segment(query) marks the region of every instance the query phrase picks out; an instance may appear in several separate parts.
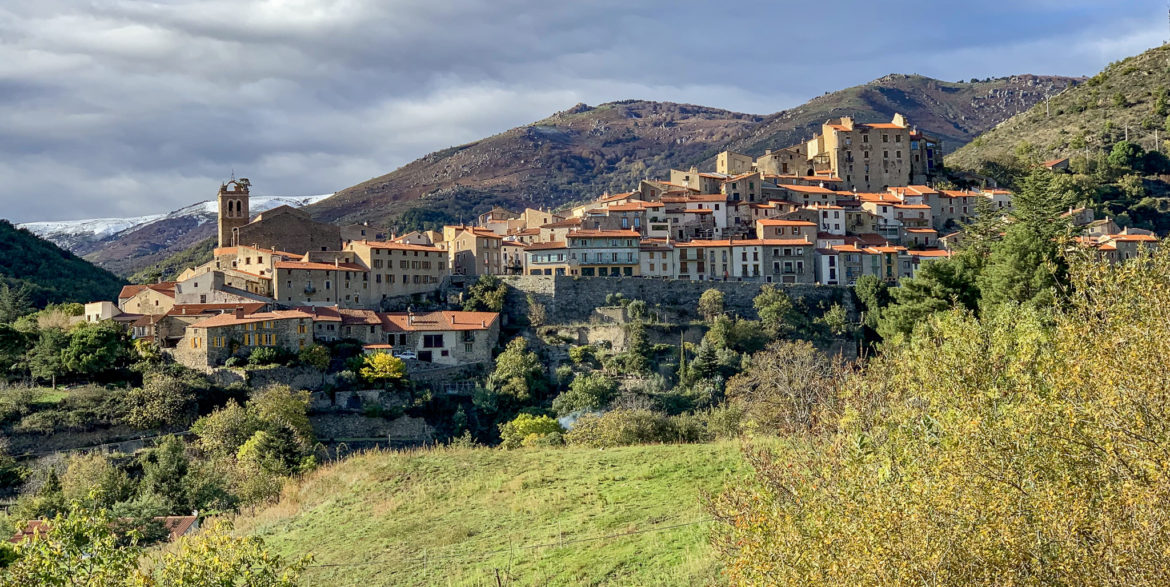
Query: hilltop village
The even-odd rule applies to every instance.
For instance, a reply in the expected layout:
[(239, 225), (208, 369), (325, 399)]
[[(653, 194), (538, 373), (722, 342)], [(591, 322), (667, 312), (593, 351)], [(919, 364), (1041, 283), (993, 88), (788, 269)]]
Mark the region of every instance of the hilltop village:
[[(850, 286), (867, 274), (892, 283), (915, 275), (924, 264), (948, 257), (963, 237), (962, 228), (981, 214), (1004, 214), (1012, 209), (1013, 193), (993, 188), (959, 191), (929, 187), (940, 177), (942, 157), (938, 141), (917, 130), (900, 114), (887, 123), (863, 124), (846, 117), (825, 122), (819, 135), (805, 143), (767, 152), (759, 158), (728, 151), (717, 154), (714, 171), (672, 170), (668, 179), (643, 179), (633, 192), (609, 195), (562, 211), (493, 209), (479, 216), (476, 223), (392, 236), (364, 225), (339, 226), (312, 220), (305, 212), (284, 206), (250, 217), (248, 179), (231, 180), (218, 193), (218, 246), (211, 261), (183, 272), (176, 281), (125, 287), (115, 302), (95, 302), (86, 306), (86, 321), (117, 320), (133, 328), (134, 337), (151, 340), (188, 366), (204, 369), (220, 365), (231, 356), (264, 345), (296, 350), (317, 341), (357, 339), (370, 351), (384, 350), (424, 362), (454, 365), (489, 362), (501, 327), (496, 313), (447, 311), (384, 311), (439, 292), (452, 278), (488, 275), (561, 276)], [(1157, 238), (1147, 231), (1123, 230), (1083, 209), (1067, 212), (1085, 231), (1080, 241), (1111, 261), (1128, 259)], [(1045, 164), (1054, 173), (1062, 172), (1061, 160)]]

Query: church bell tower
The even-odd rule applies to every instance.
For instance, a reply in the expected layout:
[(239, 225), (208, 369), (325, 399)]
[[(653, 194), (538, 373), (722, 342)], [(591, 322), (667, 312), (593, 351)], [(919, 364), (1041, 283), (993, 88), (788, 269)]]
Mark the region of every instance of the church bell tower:
[(220, 186), (217, 199), (218, 203), (218, 247), (229, 247), (238, 245), (235, 238), (235, 230), (249, 223), (249, 194), (250, 182), (246, 177), (232, 180)]

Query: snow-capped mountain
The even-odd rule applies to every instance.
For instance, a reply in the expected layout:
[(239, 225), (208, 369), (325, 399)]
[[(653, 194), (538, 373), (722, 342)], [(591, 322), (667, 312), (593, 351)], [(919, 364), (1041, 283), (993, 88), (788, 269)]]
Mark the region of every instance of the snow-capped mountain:
[[(216, 200), (207, 200), (168, 213), (124, 218), (109, 218), (51, 222), (31, 222), (18, 225), (33, 233), (112, 271), (126, 275), (214, 235), (217, 210)], [(253, 215), (284, 205), (300, 208), (321, 201), (334, 194), (324, 194), (311, 196), (251, 196), (250, 211)]]
[[(164, 219), (172, 219), (182, 217), (194, 217), (204, 222), (216, 220), (217, 204), (215, 200), (207, 200), (168, 213), (124, 218), (107, 218), (49, 222), (32, 222), (20, 224), (19, 227), (27, 229), (37, 235), (70, 250), (75, 246), (86, 241), (99, 240), (133, 230)], [(250, 211), (255, 214), (283, 205), (300, 207), (321, 201), (333, 194), (296, 197), (280, 196), (258, 196), (250, 198)]]

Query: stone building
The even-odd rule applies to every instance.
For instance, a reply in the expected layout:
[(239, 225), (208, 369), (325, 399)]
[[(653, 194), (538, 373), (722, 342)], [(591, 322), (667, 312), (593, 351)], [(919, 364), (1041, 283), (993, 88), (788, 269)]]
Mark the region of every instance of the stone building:
[(585, 277), (600, 276), (631, 276), (640, 275), (640, 235), (632, 230), (581, 230), (568, 233), (567, 240), (570, 261), (571, 274)]
[(365, 267), (371, 275), (368, 279), (370, 284), (365, 305), (355, 304), (348, 307), (359, 307), (376, 308), (384, 299), (426, 293), (435, 291), (444, 278), (451, 274), (448, 253), (439, 247), (392, 242), (354, 241), (348, 244), (346, 249), (353, 252), (355, 262)]
[(276, 311), (246, 314), (242, 308), (230, 313), (225, 313), (198, 321), (186, 328), (183, 338), (172, 352), (176, 360), (192, 368), (205, 368), (220, 365), (230, 356), (247, 356), (254, 348), (267, 347), (281, 348), (293, 353), (312, 343), (313, 318), (311, 314), (295, 310)]
[(414, 353), (417, 361), (447, 365), (459, 365), (489, 362), (499, 337), (499, 314), (490, 312), (443, 311), (422, 313), (406, 312), (377, 312), (366, 310), (341, 309), (334, 307), (299, 308), (313, 318), (313, 336), (319, 341), (352, 339), (361, 342), (368, 352), (391, 352), (397, 355), (410, 351)]
[(161, 282), (156, 284), (140, 285), (125, 285), (118, 296), (118, 308), (123, 312), (128, 314), (155, 315), (166, 314), (175, 304), (175, 282)]
[(240, 178), (221, 185), (217, 194), (218, 216), (218, 247), (225, 247), (232, 246), (236, 230), (249, 223), (249, 199), (250, 181), (246, 178)]
[(920, 133), (909, 125), (904, 116), (896, 113), (891, 122), (866, 124), (856, 122), (850, 117), (831, 120), (822, 125), (822, 133), (807, 143), (807, 155), (814, 169), (830, 170), (834, 176), (843, 179), (843, 189), (870, 192), (885, 190), (889, 187), (927, 183), (941, 163), (941, 154), (937, 141)]

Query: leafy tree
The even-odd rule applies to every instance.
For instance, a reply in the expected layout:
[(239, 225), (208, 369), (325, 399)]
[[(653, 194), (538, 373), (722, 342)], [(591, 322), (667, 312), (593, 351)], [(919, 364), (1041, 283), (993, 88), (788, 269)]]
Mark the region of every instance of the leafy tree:
[(853, 290), (864, 311), (864, 325), (872, 329), (876, 329), (881, 310), (890, 303), (889, 285), (875, 275), (865, 275), (858, 278), (854, 286)]
[(0, 381), (13, 377), (17, 377), (27, 369), (26, 356), (32, 346), (32, 338), (8, 324), (0, 324)]
[(503, 310), (507, 292), (507, 286), (497, 276), (488, 274), (479, 277), (477, 281), (468, 287), (463, 307), (464, 311), (478, 311), (499, 312)]
[(35, 378), (41, 380), (50, 380), (54, 389), (56, 386), (56, 379), (64, 370), (64, 362), (62, 358), (62, 352), (69, 342), (69, 338), (63, 331), (56, 329), (47, 329), (39, 332), (36, 342), (29, 351), (27, 359), (31, 375)]
[(530, 326), (537, 327), (544, 325), (547, 318), (547, 312), (545, 306), (539, 303), (532, 294), (527, 294), (528, 315)]
[(718, 289), (711, 288), (703, 292), (700, 297), (698, 304), (698, 311), (708, 322), (712, 321), (718, 316), (724, 313), (724, 294)]
[(554, 411), (560, 416), (568, 416), (575, 412), (598, 411), (606, 408), (616, 395), (617, 385), (613, 380), (598, 372), (593, 372), (575, 378), (567, 391), (563, 392), (554, 399), (552, 406)]
[(186, 444), (178, 436), (168, 436), (153, 449), (140, 458), (143, 473), (139, 488), (140, 492), (158, 496), (170, 515), (189, 511), (196, 507), (189, 494), (187, 484), (190, 480), (188, 476), (191, 470), (191, 464), (186, 452)]
[(198, 446), (213, 456), (235, 455), (237, 451), (261, 426), (259, 420), (250, 412), (233, 400), (211, 413), (198, 419), (192, 426), (192, 430), (198, 437)]
[(1009, 228), (1004, 239), (992, 253), (985, 270), (978, 280), (982, 309), (1010, 302), (1039, 307), (1051, 306), (1058, 293), (1058, 288), (1067, 281), (1067, 263), (1060, 251), (1059, 243), (1052, 238), (1039, 238), (1022, 224), (1016, 224)]
[(302, 349), (298, 355), (298, 360), (301, 364), (309, 366), (321, 371), (326, 371), (329, 367), (331, 359), (331, 355), (329, 349), (322, 345), (312, 344)]
[(1136, 143), (1128, 141), (1120, 141), (1114, 145), (1108, 157), (1108, 162), (1113, 166), (1125, 170), (1142, 169), (1142, 164), (1145, 153), (1143, 148)]
[(126, 472), (116, 465), (107, 456), (97, 453), (73, 454), (68, 458), (66, 470), (60, 477), (61, 492), (65, 503), (80, 503), (88, 507), (108, 508), (118, 502), (130, 499), (134, 493), (135, 485)]
[(9, 324), (16, 321), (16, 319), (28, 313), (31, 309), (28, 286), (24, 284), (14, 287), (10, 286), (7, 282), (0, 280), (0, 324)]
[(183, 427), (193, 422), (197, 409), (195, 390), (188, 379), (160, 374), (149, 375), (141, 387), (132, 389), (126, 394), (126, 402), (129, 407), (126, 422), (137, 429), (157, 429), (173, 427)]
[(1170, 525), (1170, 512), (1165, 508), (1166, 480), (1159, 472), (1170, 439), (1164, 359), (1170, 351), (1170, 250), (1162, 249), (1145, 258), (1117, 265), (1078, 260), (1070, 270), (1071, 295), (1046, 312), (1011, 305), (977, 316), (959, 310), (935, 314), (918, 335), (893, 341), (856, 376), (846, 380), (839, 409), (826, 411), (825, 431), (748, 449), (752, 478), (728, 487), (709, 507), (717, 521), (713, 542), (731, 584), (1059, 584), (1153, 585), (1170, 581), (1170, 535), (1149, 530)]
[(957, 307), (976, 310), (980, 299), (979, 279), (983, 262), (976, 248), (970, 248), (949, 259), (933, 261), (922, 266), (915, 277), (903, 279), (899, 286), (890, 290), (893, 302), (882, 311), (877, 330), (883, 338), (889, 338), (898, 333), (908, 334), (931, 314)]
[(639, 321), (646, 319), (649, 315), (649, 311), (647, 303), (643, 300), (637, 299), (629, 302), (626, 309), (629, 316), (632, 320)]
[(1161, 117), (1165, 117), (1170, 114), (1170, 106), (1167, 102), (1167, 89), (1164, 87), (1159, 87), (1155, 93), (1154, 114)]
[(824, 412), (832, 412), (836, 406), (840, 377), (840, 367), (805, 341), (781, 341), (754, 355), (748, 369), (728, 380), (726, 392), (729, 402), (741, 410), (749, 421), (761, 431), (786, 433), (814, 430), (825, 420)]
[(495, 368), (488, 379), (488, 386), (490, 390), (515, 402), (522, 403), (543, 395), (548, 388), (543, 366), (537, 354), (528, 350), (527, 340), (522, 337), (517, 337), (508, 343), (504, 351), (497, 357)]
[(826, 328), (831, 336), (838, 337), (842, 337), (854, 331), (854, 325), (850, 323), (847, 312), (843, 306), (835, 302), (816, 322)]
[(269, 551), (261, 538), (252, 536), (233, 536), (229, 522), (220, 520), (213, 523), (206, 529), (195, 535), (181, 538), (177, 549), (164, 553), (160, 566), (153, 572), (147, 585), (169, 586), (174, 585), (247, 585), (251, 587), (294, 587), (300, 584), (300, 576), (312, 561), (312, 554), (293, 560)]
[(793, 303), (787, 294), (771, 284), (767, 284), (761, 287), (760, 292), (753, 300), (753, 305), (757, 312), (761, 322), (771, 337), (777, 338), (787, 335), (792, 329), (789, 319), (794, 310)]
[(288, 475), (296, 471), (302, 461), (302, 452), (296, 438), (290, 429), (285, 427), (276, 427), (255, 432), (240, 448), (237, 454), (237, 460), (241, 463), (268, 474), (281, 475)]
[(564, 432), (564, 428), (554, 419), (546, 415), (535, 415), (521, 412), (515, 419), (500, 425), (500, 434), (503, 448), (514, 449), (523, 446), (531, 446), (543, 442), (546, 437), (553, 436), (559, 437)]
[(308, 416), (308, 411), (311, 400), (311, 394), (305, 390), (294, 391), (288, 385), (272, 384), (254, 393), (248, 401), (247, 410), (260, 424), (262, 428), (272, 431), (283, 429), (290, 430), (298, 444), (303, 450), (308, 450), (315, 442), (312, 426)]
[(4, 583), (10, 585), (68, 586), (75, 585), (133, 585), (135, 580), (141, 577), (138, 567), (138, 557), (141, 552), (137, 545), (137, 536), (121, 537), (114, 532), (115, 522), (105, 509), (90, 510), (75, 502), (67, 512), (61, 513), (48, 522), (48, 531), (37, 539), (26, 539), (17, 546), (17, 560), (3, 572)]
[(595, 363), (594, 348), (590, 345), (579, 345), (570, 347), (569, 352), (569, 357), (572, 362), (577, 365), (590, 365)]
[(406, 375), (405, 362), (389, 353), (377, 352), (364, 355), (362, 362), (362, 366), (359, 371), (360, 377), (371, 384), (391, 385), (401, 381)]
[(94, 324), (83, 324), (70, 332), (68, 345), (61, 351), (61, 362), (64, 369), (71, 373), (86, 377), (95, 377), (126, 367), (131, 357), (131, 341), (126, 331), (110, 322), (103, 322)]
[(107, 510), (93, 510), (74, 504), (68, 511), (49, 521), (46, 532), (37, 539), (26, 540), (16, 546), (16, 558), (0, 577), (6, 585), (37, 585), (52, 586), (91, 585), (107, 587), (156, 587), (183, 585), (247, 585), (251, 587), (293, 587), (313, 557), (307, 556), (293, 561), (268, 551), (260, 537), (232, 537), (230, 524), (224, 521), (214, 522), (198, 534), (181, 538), (176, 548), (163, 553), (155, 566), (139, 564), (143, 553), (137, 532), (123, 534), (117, 531), (119, 525)]

